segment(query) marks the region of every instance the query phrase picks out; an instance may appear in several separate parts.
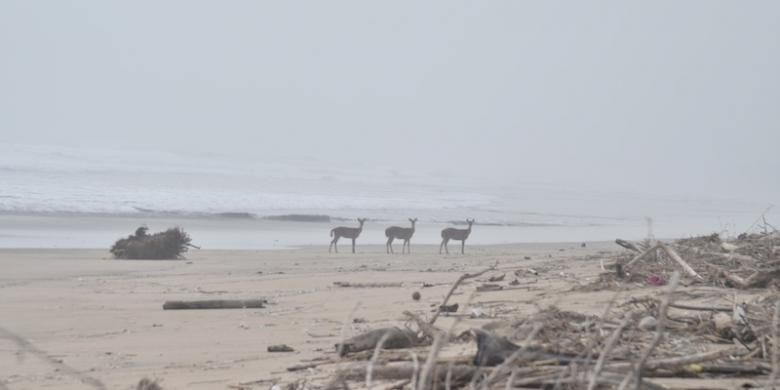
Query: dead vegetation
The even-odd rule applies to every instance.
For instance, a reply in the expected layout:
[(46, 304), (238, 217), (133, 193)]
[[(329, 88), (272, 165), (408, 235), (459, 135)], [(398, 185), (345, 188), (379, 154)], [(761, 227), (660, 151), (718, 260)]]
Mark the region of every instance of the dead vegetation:
[[(654, 389), (700, 387), (712, 388), (713, 379), (736, 379), (744, 387), (774, 388), (780, 368), (778, 316), (780, 295), (776, 291), (780, 262), (777, 258), (780, 234), (773, 232), (741, 236), (732, 240), (723, 240), (717, 235), (691, 238), (668, 243), (650, 240), (640, 242), (618, 241), (628, 251), (613, 256), (609, 265), (602, 263), (603, 273), (597, 281), (586, 286), (589, 290), (622, 290), (635, 287), (655, 287), (650, 295), (613, 299), (600, 315), (587, 315), (550, 306), (521, 317), (505, 315), (492, 322), (456, 335), (452, 332), (462, 316), (448, 329), (438, 328), (435, 323), (440, 314), (447, 312), (448, 300), (463, 282), (497, 270), (495, 265), (480, 272), (463, 274), (453, 285), (429, 320), (407, 311), (405, 328), (396, 327), (376, 329), (347, 340), (336, 347), (342, 356), (291, 370), (308, 373), (291, 384), (289, 388), (332, 389), (371, 388), (379, 382), (385, 390), (474, 389), (601, 389)], [(441, 352), (446, 345), (476, 343), (475, 355), (443, 356)], [(726, 299), (731, 303), (711, 306), (684, 302), (703, 294)], [(491, 290), (483, 283), (473, 287), (474, 294), (482, 294)], [(538, 272), (519, 269), (514, 274), (538, 276)], [(751, 299), (739, 302), (736, 291), (744, 291)], [(503, 281), (503, 273), (487, 277), (488, 282)], [(694, 290), (706, 286), (706, 293)]]
[[(346, 389), (364, 385), (370, 388), (373, 382), (389, 383), (388, 389), (517, 388), (568, 388), (572, 389), (619, 388), (664, 389), (669, 379), (726, 378), (742, 377), (747, 385), (760, 386), (767, 384), (776, 366), (777, 317), (774, 296), (767, 296), (754, 302), (738, 304), (731, 308), (688, 307), (674, 302), (683, 295), (679, 290), (680, 272), (673, 272), (660, 296), (610, 302), (602, 316), (585, 315), (549, 307), (527, 317), (501, 319), (457, 336), (435, 326), (435, 315), (429, 322), (407, 312), (412, 322), (406, 329), (388, 328), (373, 330), (346, 341), (349, 345), (360, 344), (360, 348), (341, 348), (343, 360), (327, 360), (322, 365), (341, 364), (329, 376), (327, 383), (307, 383), (308, 388)], [(477, 355), (443, 358), (438, 354), (447, 343), (477, 343)], [(305, 367), (311, 373), (323, 367), (315, 364)]]
[(147, 228), (142, 226), (137, 229), (134, 234), (116, 241), (109, 250), (116, 259), (138, 259), (161, 260), (179, 259), (191, 247), (198, 248), (191, 244), (191, 239), (188, 234), (181, 229), (177, 227), (153, 234), (147, 234)]
[(605, 271), (596, 282), (583, 288), (590, 291), (606, 289), (627, 288), (638, 285), (660, 286), (666, 284), (672, 271), (682, 271), (685, 284), (741, 289), (764, 288), (777, 288), (780, 281), (780, 233), (773, 231), (764, 233), (743, 234), (734, 239), (726, 240), (715, 234), (678, 240), (671, 243), (649, 240), (638, 242), (630, 242), (623, 240), (615, 241), (628, 250), (613, 257), (610, 264), (605, 266)]

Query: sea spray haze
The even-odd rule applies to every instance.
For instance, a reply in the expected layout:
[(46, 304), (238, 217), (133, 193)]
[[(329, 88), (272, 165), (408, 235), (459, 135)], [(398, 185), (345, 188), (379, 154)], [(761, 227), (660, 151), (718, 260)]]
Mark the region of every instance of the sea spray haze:
[[(394, 168), (355, 167), (326, 164), (311, 160), (245, 160), (223, 156), (163, 152), (1, 144), (0, 149), (0, 171), (4, 180), (0, 192), (0, 211), (4, 216), (5, 247), (41, 245), (45, 239), (57, 246), (72, 246), (85, 242), (97, 247), (107, 230), (86, 228), (76, 241), (71, 240), (80, 230), (73, 226), (61, 241), (44, 234), (27, 232), (28, 240), (12, 239), (25, 224), (10, 224), (9, 217), (65, 218), (69, 215), (96, 218), (126, 218), (127, 227), (113, 222), (109, 231), (123, 236), (138, 224), (160, 221), (193, 225), (193, 220), (209, 219), (225, 226), (200, 229), (213, 237), (204, 239), (213, 247), (259, 247), (316, 244), (318, 237), (328, 230), (324, 225), (285, 229), (283, 234), (269, 227), (257, 227), (263, 221), (237, 221), (236, 218), (260, 219), (264, 217), (287, 214), (319, 214), (347, 220), (364, 214), (377, 222), (368, 224), (368, 230), (415, 216), (421, 219), (418, 236), (421, 243), (437, 243), (437, 229), (468, 217), (477, 219), (480, 225), (473, 239), (476, 244), (537, 240), (558, 241), (561, 234), (578, 239), (610, 239), (617, 234), (641, 235), (645, 230), (644, 215), (652, 215), (657, 219), (656, 234), (665, 235), (685, 234), (691, 229), (702, 231), (726, 229), (747, 224), (760, 208), (759, 204), (708, 199), (677, 199), (616, 192), (580, 191), (551, 186), (498, 183), (476, 177), (443, 178), (433, 173), (407, 172)], [(367, 233), (363, 239), (368, 243), (379, 243), (383, 238)], [(240, 231), (234, 239), (226, 240), (226, 230)], [(42, 222), (57, 230), (58, 224), (49, 219)]]

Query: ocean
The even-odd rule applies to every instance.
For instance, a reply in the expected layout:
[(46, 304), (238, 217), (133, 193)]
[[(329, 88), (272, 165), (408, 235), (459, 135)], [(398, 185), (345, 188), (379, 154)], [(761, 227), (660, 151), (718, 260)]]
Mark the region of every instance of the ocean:
[[(262, 249), (308, 245), (327, 245), (329, 228), (339, 225), (355, 225), (355, 217), (369, 218), (361, 243), (384, 243), (383, 228), (392, 225), (407, 226), (407, 218), (419, 217), (417, 243), (438, 245), (440, 229), (473, 218), (477, 220), (470, 244), (494, 244), (524, 242), (567, 242), (612, 240), (618, 238), (637, 239), (651, 234), (665, 239), (717, 232), (730, 236), (750, 228), (768, 205), (743, 199), (721, 199), (712, 195), (673, 199), (667, 196), (573, 188), (565, 183), (500, 182), (439, 172), (403, 172), (396, 169), (365, 164), (336, 164), (310, 160), (240, 158), (228, 155), (142, 151), (123, 151), (86, 148), (0, 144), (0, 248), (38, 247), (59, 248), (108, 247), (115, 237), (128, 234), (143, 223), (155, 231), (177, 224), (191, 232), (195, 242), (213, 249)], [(321, 216), (314, 222), (278, 221), (278, 216)]]

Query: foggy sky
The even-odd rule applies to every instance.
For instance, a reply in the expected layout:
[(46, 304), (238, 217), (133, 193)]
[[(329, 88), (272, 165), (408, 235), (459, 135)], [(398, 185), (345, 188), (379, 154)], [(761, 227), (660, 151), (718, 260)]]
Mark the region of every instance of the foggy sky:
[(141, 149), (232, 155), (262, 159), (284, 158), (397, 167), (518, 182), (545, 183), (564, 187), (653, 192), (695, 196), (705, 195), (780, 202), (780, 32), (780, 3), (773, 1), (536, 2), (524, 1), (124, 1), (48, 1), (6, 0), (0, 3), (0, 142)]

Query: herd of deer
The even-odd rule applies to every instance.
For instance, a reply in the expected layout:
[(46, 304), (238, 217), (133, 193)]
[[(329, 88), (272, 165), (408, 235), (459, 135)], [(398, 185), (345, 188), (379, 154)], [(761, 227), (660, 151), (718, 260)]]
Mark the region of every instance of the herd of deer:
[[(394, 253), (392, 244), (395, 239), (403, 240), (402, 253), (411, 253), (410, 241), (415, 232), (415, 226), (418, 218), (410, 218), (411, 228), (406, 228), (395, 226), (388, 227), (384, 232), (387, 238), (386, 247), (387, 254)], [(449, 254), (448, 247), (448, 242), (451, 240), (461, 241), (461, 254), (465, 253), (465, 242), (471, 232), (474, 219), (467, 219), (468, 229), (444, 228), (441, 233), (442, 240), (439, 250), (440, 255), (443, 249)], [(344, 237), (352, 240), (352, 253), (355, 253), (355, 247), (356, 239), (360, 236), (366, 219), (358, 217), (359, 227), (355, 228), (349, 227), (336, 227), (330, 231), (330, 236), (333, 237), (329, 249), (329, 253), (334, 249), (338, 253), (337, 243), (340, 238)]]

